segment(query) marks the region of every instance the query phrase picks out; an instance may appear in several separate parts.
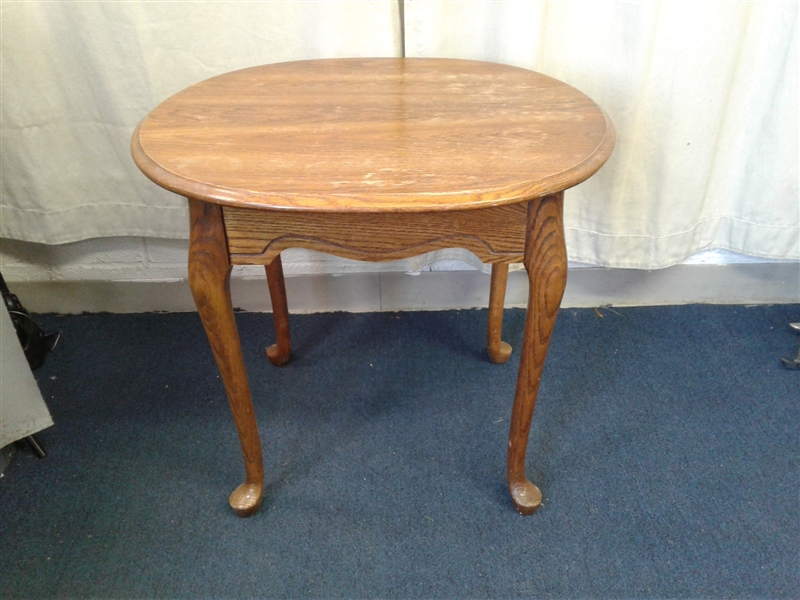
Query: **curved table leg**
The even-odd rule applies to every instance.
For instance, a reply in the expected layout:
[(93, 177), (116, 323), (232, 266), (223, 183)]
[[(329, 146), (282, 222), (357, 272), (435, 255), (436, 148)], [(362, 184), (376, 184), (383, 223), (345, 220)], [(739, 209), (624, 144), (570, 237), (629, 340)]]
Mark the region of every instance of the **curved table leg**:
[(291, 352), (288, 306), (281, 258), (279, 254), (265, 267), (273, 312), (273, 316), (276, 335), (276, 343), (267, 348), (266, 353), (271, 363), (276, 366), (283, 366), (289, 361)]
[(501, 339), (503, 318), (504, 302), (509, 268), (508, 264), (496, 263), (492, 265), (488, 316), (487, 349), (490, 360), (494, 363), (499, 364), (505, 363), (511, 355), (512, 347)]
[(542, 496), (540, 490), (525, 477), (525, 458), (532, 417), (542, 372), (551, 335), (566, 284), (567, 260), (563, 226), (562, 206), (563, 192), (531, 201), (529, 205), (524, 263), (530, 282), (529, 298), (520, 359), (520, 364), (510, 428), (507, 473), (509, 490), (517, 510), (524, 515), (533, 513), (540, 504)]
[(242, 448), (246, 471), (246, 480), (230, 495), (230, 505), (238, 515), (244, 517), (253, 514), (259, 507), (263, 492), (263, 471), (261, 447), (238, 332), (234, 318), (230, 293), (230, 274), (231, 270), (220, 206), (190, 199), (191, 239), (189, 253), (189, 281), (196, 306), (209, 340), (225, 387)]

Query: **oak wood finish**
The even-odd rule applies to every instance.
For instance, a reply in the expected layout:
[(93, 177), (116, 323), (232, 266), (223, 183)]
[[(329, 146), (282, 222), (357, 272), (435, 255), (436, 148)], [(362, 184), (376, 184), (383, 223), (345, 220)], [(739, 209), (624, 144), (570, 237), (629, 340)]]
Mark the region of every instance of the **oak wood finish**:
[(235, 321), (230, 293), (230, 279), (231, 265), (229, 261), (220, 207), (217, 205), (189, 199), (191, 229), (188, 266), (189, 282), (194, 300), (215, 357), (227, 395), (241, 444), (246, 470), (246, 481), (234, 490), (230, 497), (230, 505), (239, 516), (249, 516), (257, 510), (262, 499), (263, 483), (263, 469), (261, 447), (238, 332)]
[[(492, 265), (488, 314), (487, 341), (487, 351), (491, 361), (497, 364), (505, 363), (511, 355), (512, 347), (501, 339), (505, 295), (509, 268), (507, 263), (497, 263)], [(522, 204), (523, 208), (527, 209), (526, 205)]]
[(484, 262), (522, 262), (525, 239), (525, 204), (516, 204), (467, 211), (396, 213), (345, 213), (299, 212), (222, 207), (232, 264), (268, 264), (282, 251), (291, 247), (302, 247), (356, 260), (385, 261), (397, 260), (444, 248), (460, 247), (470, 250)]
[(282, 366), (288, 363), (291, 353), (291, 348), (288, 307), (282, 263), (280, 255), (276, 255), (270, 263), (265, 266), (273, 313), (273, 317), (276, 334), (276, 343), (267, 348), (266, 353), (271, 363), (276, 366)]
[(239, 433), (246, 466), (246, 481), (230, 497), (237, 514), (250, 514), (259, 507), (263, 486), (260, 445), (230, 299), (229, 278), (231, 264), (264, 264), (275, 311), (277, 342), (269, 359), (281, 364), (290, 354), (287, 309), (280, 254), (285, 248), (298, 246), (363, 260), (393, 260), (444, 247), (463, 246), (493, 266), (488, 343), (491, 359), (501, 363), (511, 350), (501, 340), (503, 293), (509, 263), (524, 261), (531, 285), (510, 429), (507, 472), (510, 494), (519, 513), (530, 514), (541, 503), (541, 492), (525, 476), (525, 457), (532, 416), (548, 346), (567, 276), (562, 213), (563, 191), (589, 178), (609, 158), (615, 142), (614, 129), (602, 111), (580, 91), (542, 74), (504, 65), (451, 59), (332, 59), (267, 65), (224, 74), (187, 88), (159, 105), (136, 127), (131, 144), (132, 157), (143, 173), (159, 185), (191, 199), (190, 284), (224, 382)]
[(539, 507), (542, 497), (540, 490), (525, 476), (525, 458), (530, 429), (540, 381), (550, 339), (566, 283), (567, 271), (567, 259), (562, 214), (563, 192), (531, 201), (528, 206), (527, 235), (524, 264), (528, 274), (530, 288), (520, 359), (520, 364), (510, 427), (507, 467), (507, 480), (512, 499), (518, 511), (524, 515), (530, 514)]
[(418, 212), (460, 210), (515, 203), (566, 189), (588, 178), (605, 162), (614, 144), (614, 132), (602, 111), (583, 93), (553, 78), (521, 68), (485, 62), (443, 59), (357, 59), (308, 60), (259, 66), (220, 75), (187, 88), (160, 104), (139, 125), (132, 139), (133, 158), (145, 174), (161, 186), (183, 195), (232, 206), (300, 211), (348, 212)]

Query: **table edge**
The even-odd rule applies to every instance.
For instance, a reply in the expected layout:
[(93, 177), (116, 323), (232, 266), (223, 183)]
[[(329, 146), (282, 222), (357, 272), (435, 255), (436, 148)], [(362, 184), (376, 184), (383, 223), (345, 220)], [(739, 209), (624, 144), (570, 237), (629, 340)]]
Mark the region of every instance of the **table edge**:
[[(477, 209), (525, 201), (559, 192), (578, 185), (596, 173), (609, 158), (616, 143), (616, 135), (612, 124), (605, 112), (600, 109), (606, 121), (606, 130), (604, 138), (595, 150), (582, 162), (564, 171), (534, 182), (525, 182), (519, 185), (482, 192), (471, 197), (469, 192), (441, 195), (427, 195), (432, 201), (424, 202), (426, 195), (414, 194), (376, 194), (369, 197), (331, 194), (311, 195), (273, 194), (228, 188), (206, 184), (179, 175), (166, 169), (150, 158), (139, 142), (140, 122), (135, 129), (131, 141), (131, 154), (135, 163), (145, 176), (161, 187), (185, 197), (222, 205), (253, 208), (265, 210), (284, 210), (306, 212), (420, 212), (466, 210)], [(414, 203), (404, 203), (403, 199), (415, 198)]]

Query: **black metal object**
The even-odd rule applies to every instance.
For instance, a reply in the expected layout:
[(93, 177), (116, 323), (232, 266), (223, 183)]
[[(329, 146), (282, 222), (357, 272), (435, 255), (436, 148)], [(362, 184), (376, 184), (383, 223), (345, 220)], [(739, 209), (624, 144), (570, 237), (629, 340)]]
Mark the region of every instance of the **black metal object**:
[[(799, 347), (797, 355), (794, 359), (780, 358), (784, 366), (789, 369), (800, 369), (800, 349)], [(796, 331), (800, 331), (800, 323), (790, 323), (790, 327)]]
[(28, 445), (38, 458), (42, 459), (46, 457), (47, 453), (34, 436), (35, 435), (28, 435), (25, 439)]
[(22, 305), (17, 296), (11, 293), (0, 272), (0, 290), (26, 358), (32, 371), (42, 366), (48, 353), (54, 349), (60, 337), (60, 333), (50, 331), (36, 323), (29, 313)]
[[(60, 337), (60, 332), (53, 332), (39, 325), (22, 305), (17, 296), (11, 293), (0, 272), (0, 290), (4, 302), (7, 308), (21, 345), (31, 370), (37, 369), (43, 365), (47, 354), (54, 349)], [(32, 434), (24, 439), (39, 458), (44, 458), (47, 454)]]

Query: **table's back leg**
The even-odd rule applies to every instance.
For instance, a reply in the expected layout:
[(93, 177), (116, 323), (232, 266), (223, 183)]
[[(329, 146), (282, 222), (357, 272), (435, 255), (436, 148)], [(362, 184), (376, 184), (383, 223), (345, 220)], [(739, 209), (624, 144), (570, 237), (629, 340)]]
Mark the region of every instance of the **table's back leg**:
[(541, 502), (541, 491), (525, 476), (525, 458), (534, 407), (551, 335), (566, 284), (567, 262), (562, 211), (563, 192), (556, 194), (531, 201), (529, 205), (524, 263), (530, 282), (529, 298), (520, 359), (520, 364), (510, 428), (507, 472), (509, 489), (516, 508), (522, 514), (532, 514)]
[(291, 348), (288, 306), (281, 258), (278, 254), (270, 263), (265, 266), (273, 313), (273, 317), (276, 335), (276, 343), (268, 347), (266, 351), (268, 358), (273, 365), (282, 366), (290, 360)]
[(502, 340), (502, 330), (504, 303), (509, 267), (508, 263), (496, 263), (492, 265), (488, 314), (487, 349), (491, 361), (498, 364), (506, 362), (511, 355), (512, 349), (510, 345)]
[(246, 480), (230, 495), (230, 505), (239, 516), (249, 516), (259, 508), (263, 492), (263, 471), (261, 447), (237, 328), (235, 322), (230, 293), (230, 274), (231, 270), (220, 206), (190, 199), (191, 238), (189, 252), (189, 281), (196, 306), (209, 340), (225, 387), (242, 448), (246, 471)]

